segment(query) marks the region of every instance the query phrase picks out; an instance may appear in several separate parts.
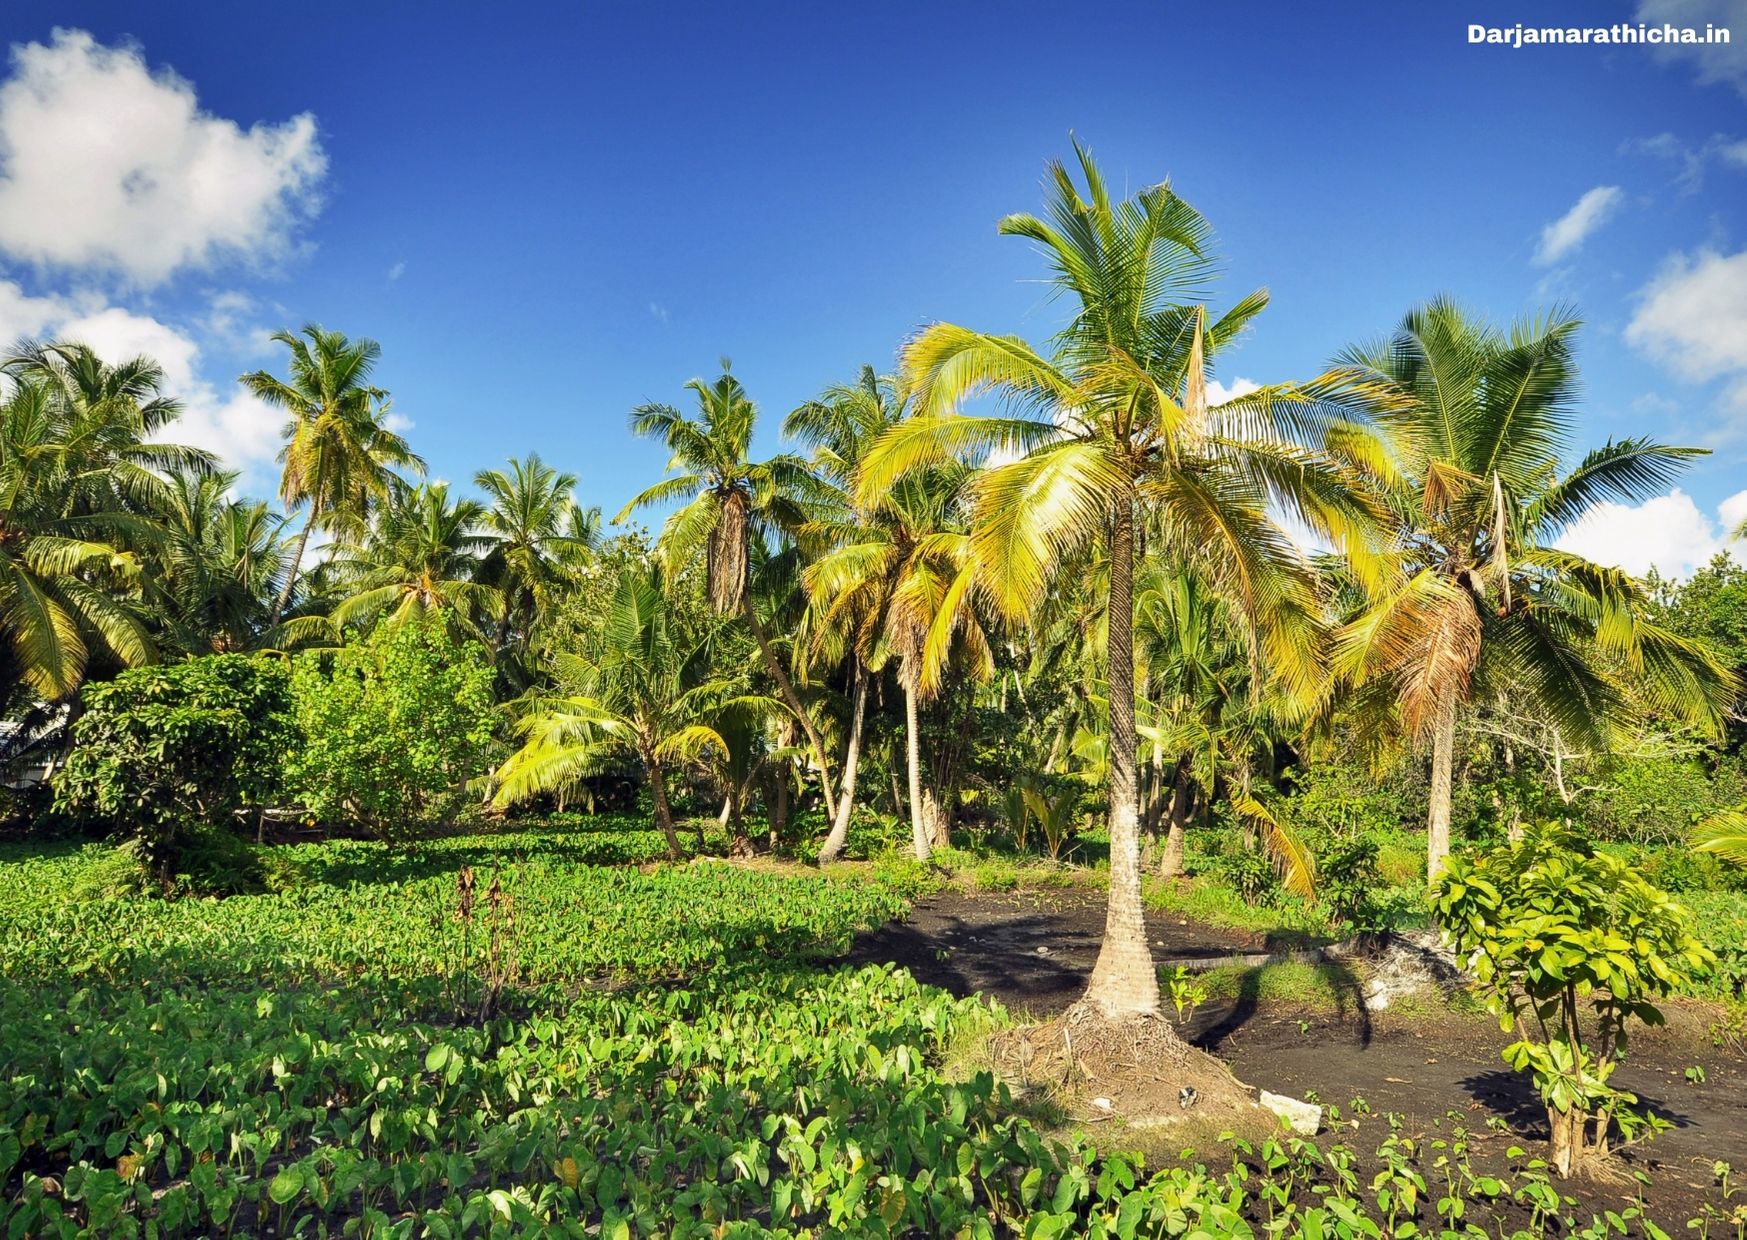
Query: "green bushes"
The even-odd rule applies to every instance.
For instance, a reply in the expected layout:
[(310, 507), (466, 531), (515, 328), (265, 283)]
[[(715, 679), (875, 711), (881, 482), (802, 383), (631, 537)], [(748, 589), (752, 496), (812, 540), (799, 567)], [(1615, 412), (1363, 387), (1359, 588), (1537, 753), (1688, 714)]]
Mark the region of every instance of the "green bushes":
[(297, 658), (291, 682), (303, 744), (285, 756), (286, 781), (304, 807), (319, 821), (359, 821), (385, 836), (403, 835), (419, 822), (454, 812), (465, 799), (465, 782), (486, 773), (493, 734), (492, 671), (476, 644), (454, 640), (439, 618), (381, 626), (369, 640), (331, 654), (311, 652)]
[(1653, 1001), (1708, 971), (1716, 957), (1696, 936), (1692, 915), (1621, 860), (1596, 852), (1562, 825), (1531, 827), (1520, 843), (1496, 849), (1476, 859), (1451, 858), (1433, 901), (1453, 945), (1466, 958), (1504, 1029), (1519, 1029), (1522, 1036), (1503, 1051), (1507, 1062), (1532, 1076), (1549, 1114), (1554, 1168), (1567, 1176), (1591, 1153), (1605, 1153), (1613, 1126), (1629, 1136), (1653, 1130), (1659, 1119), (1633, 1111), (1637, 1097), (1609, 1083), (1626, 1043), (1628, 1022), (1663, 1023)]
[(177, 872), (181, 857), (204, 833), (229, 833), (237, 816), (270, 802), (281, 791), (280, 763), (297, 748), (288, 677), (282, 663), (232, 654), (194, 659), (175, 665), (130, 670), (85, 691), (85, 713), (74, 727), (75, 747), (55, 783), (57, 811), (133, 839), (138, 857), (158, 882), (168, 884)]

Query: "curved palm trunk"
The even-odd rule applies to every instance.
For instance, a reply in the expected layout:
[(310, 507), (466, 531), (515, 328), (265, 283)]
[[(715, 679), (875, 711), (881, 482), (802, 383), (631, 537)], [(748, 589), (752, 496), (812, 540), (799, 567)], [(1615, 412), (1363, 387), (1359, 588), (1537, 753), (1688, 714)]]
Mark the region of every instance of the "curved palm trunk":
[(660, 764), (652, 754), (644, 753), (643, 759), (650, 786), (656, 824), (663, 833), (671, 860), (680, 860), (681, 848), (674, 826), (665, 786), (665, 780)]
[(285, 582), (275, 600), (268, 622), (269, 630), (276, 625), (289, 605), (309, 538), (318, 516), (317, 506), (312, 504), (311, 513), (299, 537)]
[(915, 855), (921, 861), (927, 861), (931, 854), (931, 836), (925, 819), (921, 789), (918, 714), (915, 688), (905, 677), (906, 741), (909, 805)]
[(805, 733), (819, 768), (822, 793), (828, 815), (835, 821), (837, 808), (823, 739), (798, 697), (791, 680), (774, 655), (762, 624), (757, 617), (750, 591), (745, 591), (741, 601), (742, 611), (752, 631), (767, 670), (777, 683), (782, 696)]
[(1436, 884), (1450, 850), (1450, 828), (1452, 801), (1454, 737), (1457, 709), (1456, 700), (1452, 694), (1440, 707), (1434, 731), (1428, 814), (1428, 859), (1427, 880), (1429, 884)]
[(1107, 647), (1109, 698), (1109, 803), (1110, 881), (1105, 934), (1085, 998), (1107, 1017), (1158, 1012), (1160, 996), (1156, 971), (1148, 943), (1142, 904), (1133, 643), (1133, 585), (1134, 533), (1132, 505), (1125, 495), (1117, 504), (1109, 534), (1110, 565), (1107, 616)]
[(854, 663), (854, 688), (851, 725), (840, 796), (831, 830), (821, 848), (819, 859), (820, 865), (832, 863), (840, 858), (845, 848), (850, 821), (854, 805), (867, 692), (867, 678), (859, 657)]

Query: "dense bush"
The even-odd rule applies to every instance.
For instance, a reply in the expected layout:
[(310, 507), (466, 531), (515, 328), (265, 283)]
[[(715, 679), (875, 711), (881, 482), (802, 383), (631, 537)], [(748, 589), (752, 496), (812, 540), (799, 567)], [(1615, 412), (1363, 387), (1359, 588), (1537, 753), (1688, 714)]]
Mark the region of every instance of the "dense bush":
[(454, 811), (465, 799), (465, 782), (486, 772), (494, 729), (492, 670), (476, 644), (454, 639), (439, 617), (380, 627), (370, 639), (332, 654), (313, 652), (298, 657), (292, 677), (292, 691), (305, 743), (286, 760), (286, 782), (314, 818), (324, 821), (357, 821), (386, 836), (402, 835), (423, 821)]
[(177, 872), (181, 857), (204, 832), (229, 832), (238, 816), (270, 802), (280, 791), (280, 763), (297, 747), (287, 672), (277, 660), (220, 654), (174, 665), (130, 670), (85, 691), (85, 712), (74, 728), (74, 750), (55, 782), (57, 811), (135, 840), (137, 856), (159, 882), (168, 882)]

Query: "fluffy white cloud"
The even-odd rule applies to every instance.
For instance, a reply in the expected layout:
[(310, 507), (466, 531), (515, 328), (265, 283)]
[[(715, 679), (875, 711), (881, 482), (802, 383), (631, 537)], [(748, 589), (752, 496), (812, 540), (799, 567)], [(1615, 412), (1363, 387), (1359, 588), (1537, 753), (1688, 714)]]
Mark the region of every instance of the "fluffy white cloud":
[(153, 73), (136, 49), (104, 47), (83, 31), (56, 30), (48, 44), (31, 43), (12, 48), (12, 76), (0, 88), (0, 251), (32, 263), (113, 271), (144, 286), (160, 282), (179, 268), (208, 266), (221, 258), (269, 259), (285, 252), (297, 221), (317, 207), (316, 188), (327, 168), (312, 116), (306, 113), (278, 125), (258, 124), (245, 131), (232, 121), (201, 112), (193, 86), (168, 71)]
[(1623, 191), (1617, 186), (1599, 186), (1586, 191), (1566, 214), (1544, 227), (1534, 259), (1536, 265), (1549, 265), (1575, 250), (1615, 212), (1623, 199)]
[(201, 374), (201, 346), (186, 330), (116, 306), (75, 302), (69, 299), (27, 296), (15, 283), (0, 280), (0, 342), (27, 336), (86, 344), (112, 364), (144, 354), (154, 359), (165, 372), (164, 391), (184, 403), (182, 416), (167, 430), (165, 438), (215, 451), (229, 466), (242, 471), (244, 484), (259, 488), (272, 482), (269, 464), (277, 451), (283, 416), (237, 387), (221, 392)]
[(1719, 83), (1730, 85), (1747, 98), (1747, 7), (1742, 0), (1639, 0), (1635, 16), (1640, 23), (1694, 27), (1702, 31), (1707, 24), (1729, 28), (1733, 36), (1728, 43), (1692, 44), (1658, 44), (1653, 47), (1658, 59), (1672, 62), (1686, 61), (1694, 66), (1698, 82), (1705, 84)]
[(1738, 492), (1720, 503), (1715, 519), (1702, 511), (1688, 494), (1678, 488), (1637, 505), (1604, 502), (1566, 530), (1555, 545), (1601, 564), (1615, 566), (1640, 576), (1653, 566), (1663, 575), (1685, 576), (1708, 561), (1729, 544), (1729, 535), (1747, 515), (1747, 491)]
[(1206, 395), (1209, 405), (1216, 406), (1238, 397), (1258, 390), (1261, 385), (1247, 378), (1239, 377), (1234, 379), (1232, 384), (1229, 388), (1217, 380), (1211, 380), (1207, 383)]
[(1638, 307), (1624, 334), (1627, 341), (1689, 381), (1700, 382), (1721, 376), (1747, 373), (1747, 249), (1729, 256), (1705, 249), (1692, 257), (1674, 254), (1641, 293)]

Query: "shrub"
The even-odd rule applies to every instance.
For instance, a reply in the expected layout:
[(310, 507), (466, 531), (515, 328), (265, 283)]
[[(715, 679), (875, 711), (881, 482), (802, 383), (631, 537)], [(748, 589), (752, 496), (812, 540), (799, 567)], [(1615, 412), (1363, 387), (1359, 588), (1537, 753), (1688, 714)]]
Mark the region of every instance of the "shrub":
[(297, 658), (291, 686), (305, 743), (287, 762), (287, 781), (301, 803), (317, 820), (355, 820), (387, 838), (460, 805), (466, 781), (485, 772), (494, 729), (491, 688), (494, 674), (476, 645), (452, 639), (439, 617), (379, 628), (371, 638), (328, 657), (314, 651)]
[(280, 791), (279, 764), (296, 740), (287, 673), (279, 662), (240, 655), (221, 655), (193, 659), (173, 666), (133, 669), (85, 690), (86, 712), (74, 727), (75, 748), (55, 782), (57, 811), (136, 839), (138, 857), (161, 883), (167, 884), (178, 869), (180, 854), (206, 832), (228, 833), (238, 815), (269, 802)]
[[(1506, 1030), (1520, 1029), (1521, 1036), (1502, 1052), (1513, 1068), (1531, 1074), (1549, 1114), (1554, 1168), (1566, 1176), (1589, 1155), (1604, 1153), (1613, 1124), (1628, 1136), (1652, 1133), (1667, 1122), (1632, 1110), (1637, 1096), (1609, 1084), (1626, 1043), (1627, 1022), (1663, 1023), (1653, 999), (1686, 985), (1713, 965), (1717, 957), (1696, 937), (1692, 915), (1623, 860), (1599, 853), (1563, 825), (1551, 824), (1529, 829), (1520, 843), (1492, 850), (1474, 860), (1453, 857), (1440, 879), (1433, 903), (1451, 940), (1469, 961), (1486, 1000)], [(1596, 1032), (1592, 1042), (1583, 1037), (1585, 1023)]]
[(1338, 923), (1348, 923), (1361, 932), (1383, 929), (1383, 906), (1378, 902), (1376, 890), (1380, 884), (1377, 862), (1379, 848), (1376, 841), (1368, 835), (1335, 844), (1320, 860), (1317, 869), (1318, 896), (1326, 905), (1332, 919)]

